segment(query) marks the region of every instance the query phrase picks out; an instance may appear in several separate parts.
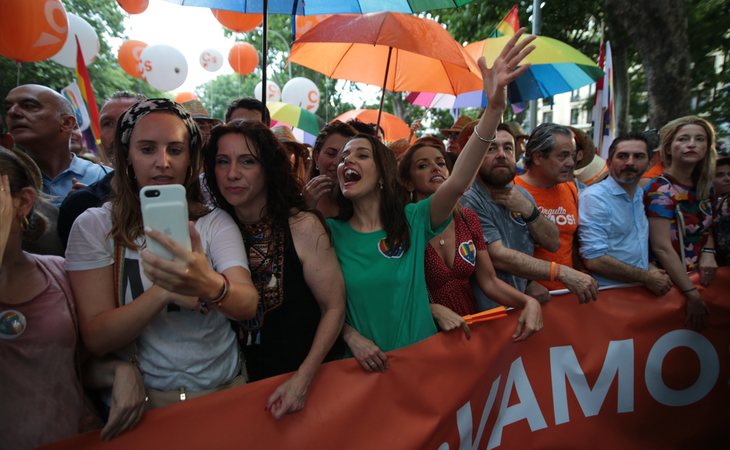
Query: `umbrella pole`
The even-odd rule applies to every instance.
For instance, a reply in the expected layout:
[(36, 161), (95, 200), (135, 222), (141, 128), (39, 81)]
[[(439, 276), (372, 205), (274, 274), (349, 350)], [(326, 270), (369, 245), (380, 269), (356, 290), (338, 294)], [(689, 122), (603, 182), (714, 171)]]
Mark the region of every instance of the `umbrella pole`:
[(268, 15), (268, 0), (263, 0), (263, 32), (262, 65), (262, 100), (263, 108), (261, 112), (263, 119), (266, 115), (266, 103), (268, 90), (267, 87), (267, 57), (268, 47), (267, 43)]
[(377, 120), (376, 127), (376, 136), (379, 130), (381, 118), (384, 102), (384, 98), (386, 87), (390, 63), (393, 47), (389, 47), (389, 51), (387, 60), (384, 80), (381, 94), (381, 98), (379, 107)]

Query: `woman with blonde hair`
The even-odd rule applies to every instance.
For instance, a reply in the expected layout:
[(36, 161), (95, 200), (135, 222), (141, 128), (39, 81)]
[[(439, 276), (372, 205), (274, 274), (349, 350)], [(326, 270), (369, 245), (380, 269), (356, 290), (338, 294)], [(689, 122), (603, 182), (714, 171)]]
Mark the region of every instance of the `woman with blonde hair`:
[(688, 272), (699, 271), (701, 285), (705, 286), (710, 283), (717, 268), (714, 241), (711, 229), (713, 222), (713, 199), (711, 193), (715, 173), (716, 151), (716, 136), (713, 126), (706, 120), (696, 116), (685, 116), (668, 122), (660, 131), (661, 144), (660, 149), (665, 169), (662, 175), (651, 180), (644, 189), (644, 200), (646, 212), (649, 219), (651, 249), (659, 265), (668, 272), (674, 283), (683, 293), (687, 301), (686, 311), (688, 323), (696, 329), (704, 326), (707, 313), (707, 308), (698, 290), (688, 277)]

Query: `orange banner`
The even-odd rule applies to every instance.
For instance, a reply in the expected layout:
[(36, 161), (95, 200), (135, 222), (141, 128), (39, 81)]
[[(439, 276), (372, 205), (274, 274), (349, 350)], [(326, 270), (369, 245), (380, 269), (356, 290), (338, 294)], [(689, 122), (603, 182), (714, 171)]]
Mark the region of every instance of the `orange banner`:
[(108, 442), (100, 442), (97, 433), (86, 434), (48, 447), (54, 449), (242, 449), (587, 449), (695, 449), (730, 448), (730, 375), (728, 356), (730, 345), (730, 269), (721, 269), (711, 287), (701, 291), (710, 308), (709, 327), (699, 333), (684, 327), (684, 301), (676, 289), (658, 299), (641, 287), (601, 291), (597, 302), (581, 306), (573, 295), (555, 297), (543, 307), (545, 328), (525, 342), (511, 342), (517, 316), (513, 311), (506, 318), (473, 324), (471, 341), (461, 332), (441, 333), (421, 343), (388, 354), (390, 367), (383, 374), (365, 373), (353, 359), (325, 364), (310, 388), (305, 410), (276, 421), (264, 409), (267, 398), (283, 378), (277, 377), (148, 413), (136, 429)]

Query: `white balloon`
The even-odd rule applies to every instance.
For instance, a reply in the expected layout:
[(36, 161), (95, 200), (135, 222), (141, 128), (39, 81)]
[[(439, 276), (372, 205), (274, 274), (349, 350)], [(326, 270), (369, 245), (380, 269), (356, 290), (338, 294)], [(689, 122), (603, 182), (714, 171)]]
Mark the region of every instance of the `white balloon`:
[(296, 105), (312, 113), (316, 112), (320, 103), (320, 93), (315, 83), (307, 78), (297, 77), (292, 79), (284, 85), (281, 96), (283, 102)]
[(97, 34), (93, 27), (85, 20), (77, 15), (72, 13), (67, 13), (68, 23), (68, 32), (66, 40), (63, 46), (58, 53), (51, 57), (50, 59), (69, 68), (76, 68), (77, 52), (76, 37), (78, 37), (85, 63), (87, 66), (94, 62), (99, 52), (99, 39)]
[[(266, 98), (267, 102), (279, 101), (281, 97), (281, 90), (279, 86), (273, 81), (267, 79), (267, 94)], [(257, 100), (262, 101), (262, 83), (261, 81), (254, 87), (254, 95)]]
[(211, 48), (205, 50), (200, 54), (199, 61), (202, 67), (206, 70), (210, 72), (214, 72), (218, 70), (222, 67), (224, 61), (223, 56), (218, 50)]
[(146, 47), (142, 52), (140, 57), (142, 73), (142, 78), (146, 80), (149, 84), (158, 89), (164, 91), (170, 91), (179, 87), (185, 82), (188, 71), (187, 63), (183, 54), (175, 48), (167, 45), (155, 45)]

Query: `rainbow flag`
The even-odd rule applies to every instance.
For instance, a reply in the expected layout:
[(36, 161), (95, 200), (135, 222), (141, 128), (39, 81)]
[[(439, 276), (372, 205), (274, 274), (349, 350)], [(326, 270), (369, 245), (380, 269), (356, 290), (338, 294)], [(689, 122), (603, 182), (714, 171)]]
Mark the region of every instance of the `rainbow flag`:
[(492, 32), (488, 37), (491, 38), (505, 36), (511, 36), (515, 34), (520, 27), (519, 23), (518, 10), (518, 5), (514, 5), (501, 21), (500, 21)]
[(88, 110), (94, 141), (98, 142), (100, 137), (99, 113), (92, 87), (91, 82), (83, 56), (78, 37), (76, 37), (77, 51), (77, 60), (75, 73), (79, 89)]
[(605, 73), (604, 77), (596, 81), (596, 86), (595, 101), (592, 113), (593, 119), (593, 141), (599, 155), (604, 159), (608, 159), (608, 150), (616, 134), (616, 126), (614, 118), (613, 71), (611, 48), (609, 41), (602, 41), (599, 56), (599, 66)]

